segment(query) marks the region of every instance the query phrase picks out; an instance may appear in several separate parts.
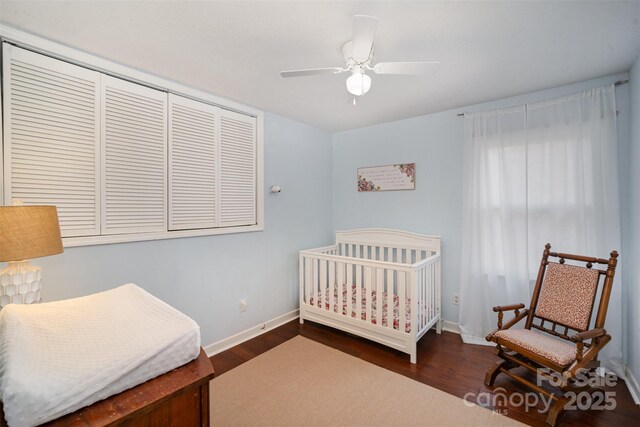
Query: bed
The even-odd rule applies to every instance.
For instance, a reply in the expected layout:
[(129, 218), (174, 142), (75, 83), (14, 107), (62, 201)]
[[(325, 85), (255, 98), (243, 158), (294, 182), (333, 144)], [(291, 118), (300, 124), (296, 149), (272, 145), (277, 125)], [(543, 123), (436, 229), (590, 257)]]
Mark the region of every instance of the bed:
[(435, 327), (437, 333), (441, 333), (441, 262), (440, 237), (388, 229), (359, 229), (336, 232), (335, 245), (299, 251), (300, 323), (308, 320), (333, 327), (366, 338), (409, 354), (411, 363), (417, 363), (417, 342), (430, 328)]

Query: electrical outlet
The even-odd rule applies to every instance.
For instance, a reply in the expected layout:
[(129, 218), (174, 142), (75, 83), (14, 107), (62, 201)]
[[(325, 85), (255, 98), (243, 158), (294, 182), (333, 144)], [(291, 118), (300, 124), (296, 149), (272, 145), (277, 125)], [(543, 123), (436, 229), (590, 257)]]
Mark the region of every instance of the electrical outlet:
[(453, 304), (455, 305), (459, 305), (459, 294), (455, 293), (454, 295), (453, 293)]
[(241, 312), (245, 312), (247, 309), (247, 301), (243, 299), (243, 300), (240, 301), (240, 307), (239, 305), (240, 311)]

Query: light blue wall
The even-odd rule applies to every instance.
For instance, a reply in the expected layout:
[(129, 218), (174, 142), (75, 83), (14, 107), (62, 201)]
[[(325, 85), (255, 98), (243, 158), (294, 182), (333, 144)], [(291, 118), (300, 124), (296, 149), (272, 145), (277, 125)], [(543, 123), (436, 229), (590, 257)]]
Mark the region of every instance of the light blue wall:
[[(337, 230), (362, 227), (388, 227), (428, 234), (441, 235), (442, 241), (443, 273), (443, 319), (457, 323), (459, 307), (452, 304), (453, 294), (459, 292), (459, 261), (461, 252), (463, 151), (463, 118), (456, 115), (464, 111), (474, 111), (511, 106), (560, 96), (626, 79), (626, 73), (601, 78), (570, 85), (409, 119), (333, 134), (333, 204), (334, 226)], [(416, 190), (373, 193), (358, 193), (356, 189), (356, 171), (357, 167), (416, 162)], [(617, 87), (618, 107), (621, 111), (628, 111), (628, 84)], [(622, 139), (628, 138), (628, 116), (622, 114), (619, 118), (619, 126)], [(621, 141), (625, 147), (628, 141)]]
[(627, 260), (631, 260), (625, 264), (627, 280), (626, 295), (627, 308), (626, 313), (626, 347), (627, 364), (629, 369), (636, 381), (640, 381), (640, 56), (635, 62), (630, 72), (630, 93), (631, 115), (629, 161), (630, 165), (628, 179), (628, 227), (623, 235), (626, 239)]
[[(268, 320), (296, 309), (298, 305), (297, 262), (299, 249), (330, 244), (332, 236), (331, 207), (332, 199), (330, 182), (332, 178), (331, 134), (273, 114), (265, 114), (265, 231), (261, 232), (72, 248), (65, 249), (64, 254), (32, 261), (42, 267), (44, 275), (43, 300), (48, 301), (84, 295), (108, 289), (127, 282), (133, 282), (190, 316), (201, 326), (203, 345), (207, 345)], [(268, 190), (273, 183), (283, 187), (282, 193), (272, 195)], [(242, 298), (248, 300), (248, 311), (240, 313), (239, 302)]]

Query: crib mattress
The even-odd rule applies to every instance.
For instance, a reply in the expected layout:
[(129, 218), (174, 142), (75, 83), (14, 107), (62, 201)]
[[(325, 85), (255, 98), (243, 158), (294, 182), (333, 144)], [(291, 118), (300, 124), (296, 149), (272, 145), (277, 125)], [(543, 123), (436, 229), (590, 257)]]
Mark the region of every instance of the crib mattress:
[(9, 304), (0, 311), (0, 397), (3, 403), (6, 420), (10, 426), (33, 426), (49, 421), (142, 383), (195, 359), (199, 355), (200, 333), (198, 325), (190, 318), (133, 284), (127, 284), (112, 290), (79, 298), (42, 304), (26, 305)]
[[(342, 284), (342, 315), (346, 316), (349, 309), (351, 318), (357, 318), (357, 292), (357, 285), (353, 283), (352, 288), (351, 308), (347, 301), (347, 284)], [(393, 297), (393, 329), (400, 330), (399, 321), (400, 316), (399, 311), (400, 304), (399, 296), (394, 294)], [(377, 292), (375, 289), (371, 291), (371, 314), (369, 318), (372, 324), (377, 324)], [(406, 316), (405, 323), (405, 333), (411, 333), (411, 298), (406, 298), (405, 303), (405, 312)], [(388, 327), (388, 305), (387, 292), (382, 292), (383, 305), (382, 310), (382, 326)], [(367, 320), (366, 311), (366, 301), (367, 297), (365, 288), (361, 290), (361, 305), (360, 320)], [(338, 300), (338, 287), (336, 283), (333, 290), (334, 294), (334, 301), (333, 312), (339, 313)], [(331, 310), (330, 303), (328, 300), (330, 289), (328, 286), (325, 292), (325, 310)], [(320, 300), (311, 295), (309, 302), (312, 306), (320, 306)]]

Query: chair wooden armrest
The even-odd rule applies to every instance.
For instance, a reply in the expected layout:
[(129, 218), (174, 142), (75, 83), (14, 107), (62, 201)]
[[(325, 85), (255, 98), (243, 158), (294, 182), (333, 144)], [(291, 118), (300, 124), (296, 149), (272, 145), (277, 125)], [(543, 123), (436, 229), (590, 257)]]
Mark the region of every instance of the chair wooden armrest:
[(581, 332), (576, 334), (571, 337), (571, 340), (576, 343), (583, 342), (590, 339), (594, 338), (598, 338), (602, 336), (606, 335), (606, 330), (602, 328), (597, 328)]
[(572, 336), (571, 340), (576, 343), (576, 360), (581, 363), (583, 359), (584, 347), (584, 341), (587, 340), (606, 336), (606, 330), (602, 328), (593, 329), (578, 333)]
[(525, 305), (521, 303), (519, 304), (514, 304), (503, 306), (499, 306), (493, 307), (493, 311), (498, 313), (498, 317), (497, 326), (498, 330), (503, 329), (503, 311), (514, 311), (514, 319), (508, 323), (509, 326), (505, 328), (511, 327), (514, 323), (513, 320), (518, 319), (515, 323), (521, 319), (521, 314), (519, 310), (524, 309)]
[(497, 329), (494, 330), (484, 338), (488, 341), (495, 341), (494, 334), (499, 331), (509, 329), (523, 319), (528, 315), (529, 311), (528, 309), (524, 309), (524, 311), (520, 312), (519, 311), (520, 308), (514, 308), (515, 312), (515, 316), (510, 321), (503, 325), (502, 321), (503, 319), (503, 312), (498, 310), (498, 320)]
[(493, 307), (493, 311), (496, 312), (519, 310), (525, 308), (525, 304), (519, 303), (521, 304), (514, 304), (503, 306), (499, 306)]

